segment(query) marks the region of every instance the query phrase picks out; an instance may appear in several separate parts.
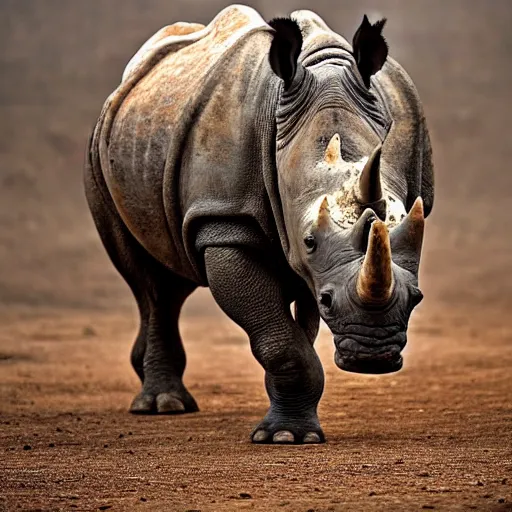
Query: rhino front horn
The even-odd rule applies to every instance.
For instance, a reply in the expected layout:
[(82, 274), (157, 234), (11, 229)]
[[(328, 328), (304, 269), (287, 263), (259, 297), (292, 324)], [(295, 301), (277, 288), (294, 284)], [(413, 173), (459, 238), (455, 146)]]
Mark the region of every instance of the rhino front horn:
[(418, 197), (415, 201), (408, 214), (397, 227), (393, 229), (390, 236), (391, 246), (393, 251), (395, 262), (402, 267), (417, 275), (422, 246), (425, 220), (424, 217), (424, 211), (422, 198)]
[(390, 299), (393, 291), (393, 280), (391, 250), (389, 234), (385, 223), (379, 220), (377, 220), (372, 223), (368, 239), (368, 245), (365, 257), (360, 271), (358, 276), (356, 288), (359, 297), (363, 303), (372, 304), (384, 304)]
[(380, 165), (382, 145), (380, 143), (372, 153), (365, 165), (360, 176), (358, 191), (356, 188), (356, 196), (360, 203), (364, 205), (373, 203), (379, 201), (382, 197), (382, 191), (380, 175)]

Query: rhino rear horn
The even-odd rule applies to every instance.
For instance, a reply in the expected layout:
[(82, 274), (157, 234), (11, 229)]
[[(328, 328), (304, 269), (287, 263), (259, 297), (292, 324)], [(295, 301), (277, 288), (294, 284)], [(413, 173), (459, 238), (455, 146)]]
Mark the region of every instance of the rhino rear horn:
[(384, 222), (377, 220), (372, 223), (368, 239), (368, 247), (357, 280), (356, 290), (359, 297), (363, 303), (372, 304), (385, 304), (391, 297), (394, 285), (393, 279), (391, 251), (390, 240), (388, 230)]
[(399, 225), (391, 231), (390, 240), (395, 262), (400, 266), (410, 271), (416, 275), (418, 270), (422, 247), (425, 221), (424, 216), (424, 211), (422, 198), (418, 197), (415, 201), (409, 212)]
[(359, 202), (364, 205), (377, 202), (382, 199), (382, 190), (380, 174), (380, 165), (382, 146), (380, 143), (372, 153), (365, 165), (361, 173), (358, 186), (356, 189), (356, 196)]
[(357, 250), (362, 252), (366, 252), (371, 224), (377, 219), (377, 215), (372, 208), (366, 208), (352, 228), (350, 237), (353, 247)]
[(324, 161), (329, 165), (334, 165), (338, 163), (342, 159), (341, 154), (341, 140), (339, 134), (335, 133), (331, 139), (326, 149), (324, 156)]

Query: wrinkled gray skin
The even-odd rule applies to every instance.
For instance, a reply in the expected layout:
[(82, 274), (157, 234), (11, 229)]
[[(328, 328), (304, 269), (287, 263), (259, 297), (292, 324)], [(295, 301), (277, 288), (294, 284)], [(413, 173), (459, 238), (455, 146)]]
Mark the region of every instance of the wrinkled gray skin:
[[(397, 224), (420, 195), (427, 216), (434, 200), (430, 145), (420, 103), (413, 84), (399, 65), (385, 57), (381, 40), (364, 20), (359, 44), (354, 49), (310, 11), (295, 12), (291, 20), (272, 22), (275, 31), (249, 7), (233, 6), (222, 11), (208, 27), (178, 23), (157, 33), (130, 62), (119, 88), (107, 100), (90, 141), (85, 165), (85, 188), (92, 215), (109, 256), (131, 288), (140, 309), (140, 329), (132, 353), (132, 363), (142, 382), (142, 392), (132, 401), (132, 413), (178, 413), (198, 411), (196, 403), (181, 381), (186, 362), (177, 322), (182, 304), (197, 286), (209, 286), (217, 303), (249, 336), (253, 353), (264, 369), (271, 409), (252, 433), (253, 443), (312, 443), (325, 441), (316, 412), (324, 384), (323, 370), (313, 347), (321, 315), (334, 333), (337, 365), (347, 370), (378, 373), (399, 370), (409, 315), (421, 296), (417, 288), (419, 254), (409, 251)], [(377, 215), (391, 228), (393, 290), (385, 305), (361, 302), (355, 285)], [(374, 203), (357, 202), (351, 194), (344, 194), (323, 224), (316, 212), (323, 196), (332, 197), (362, 171), (357, 162), (371, 154), (379, 143), (383, 143), (380, 169), (384, 198)], [(329, 167), (328, 146), (336, 133), (341, 137), (341, 158)], [(397, 220), (388, 203), (403, 204), (404, 212)], [(314, 237), (313, 251), (303, 240)], [(295, 316), (289, 312), (295, 301)]]

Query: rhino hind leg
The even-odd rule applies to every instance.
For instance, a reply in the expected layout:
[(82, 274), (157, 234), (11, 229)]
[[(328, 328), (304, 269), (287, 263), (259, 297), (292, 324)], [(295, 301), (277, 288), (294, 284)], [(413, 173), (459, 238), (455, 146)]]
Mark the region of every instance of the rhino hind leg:
[(198, 411), (198, 407), (194, 399), (185, 387), (182, 380), (186, 362), (186, 358), (179, 330), (178, 321), (181, 308), (188, 295), (195, 289), (195, 285), (166, 270), (162, 273), (158, 272), (154, 274), (146, 266), (145, 279), (145, 287), (152, 288), (144, 293), (136, 295), (140, 313), (140, 326), (138, 335), (133, 347), (131, 357), (132, 365), (142, 381), (142, 390), (133, 400), (129, 411), (135, 414), (175, 414)]
[(325, 440), (317, 415), (317, 406), (323, 391), (324, 379), (323, 370), (319, 359), (306, 332), (293, 318), (290, 311), (290, 300), (286, 297), (283, 284), (278, 277), (280, 273), (269, 258), (265, 259), (263, 252), (241, 247), (208, 247), (205, 251), (205, 263), (209, 286), (216, 301), (226, 314), (243, 328), (249, 336), (252, 352), (265, 370), (265, 382), (270, 401), (270, 410), (253, 432), (250, 439), (255, 443), (297, 444), (308, 443), (319, 443)]
[(142, 383), (142, 389), (132, 402), (130, 412), (138, 414), (172, 414), (198, 411), (198, 407), (194, 399), (185, 387), (182, 380), (186, 362), (186, 358), (178, 327), (178, 319), (181, 308), (185, 300), (195, 289), (196, 285), (176, 275), (152, 257), (136, 240), (125, 226), (115, 208), (102, 179), (95, 179), (89, 167), (85, 174), (86, 195), (93, 218), (103, 243), (114, 265), (130, 287), (136, 299), (140, 314), (140, 328), (132, 350), (131, 358), (132, 364)]

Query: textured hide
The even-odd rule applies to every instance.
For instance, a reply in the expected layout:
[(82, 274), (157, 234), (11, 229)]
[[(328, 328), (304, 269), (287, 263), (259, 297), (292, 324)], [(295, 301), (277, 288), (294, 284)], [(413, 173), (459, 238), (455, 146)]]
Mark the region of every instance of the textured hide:
[[(288, 256), (290, 247), (283, 209), (287, 192), (280, 184), (294, 180), (298, 188), (303, 181), (318, 180), (318, 176), (277, 176), (276, 152), (293, 135), (281, 121), (287, 109), (278, 109), (281, 82), (271, 70), (267, 59), (273, 32), (256, 11), (244, 6), (231, 6), (222, 11), (206, 28), (199, 24), (178, 23), (162, 29), (141, 48), (128, 64), (121, 83), (106, 102), (94, 132), (91, 147), (92, 172), (98, 178), (102, 173), (119, 214), (130, 231), (147, 251), (178, 274), (200, 284), (206, 284), (201, 255), (205, 245), (251, 245), (272, 247)], [(300, 11), (291, 15), (299, 24), (305, 38), (300, 61), (311, 70), (336, 66), (349, 68), (347, 78), (354, 106), (352, 114), (367, 120), (367, 139), (374, 143), (382, 139), (392, 120), (391, 130), (383, 147), (383, 177), (386, 186), (408, 209), (418, 194), (423, 196), (427, 215), (433, 199), (430, 147), (419, 100), (412, 82), (400, 66), (391, 58), (373, 79), (374, 103), (357, 99), (362, 82), (355, 71), (350, 46), (345, 39), (331, 31), (318, 16), (308, 11)]]

